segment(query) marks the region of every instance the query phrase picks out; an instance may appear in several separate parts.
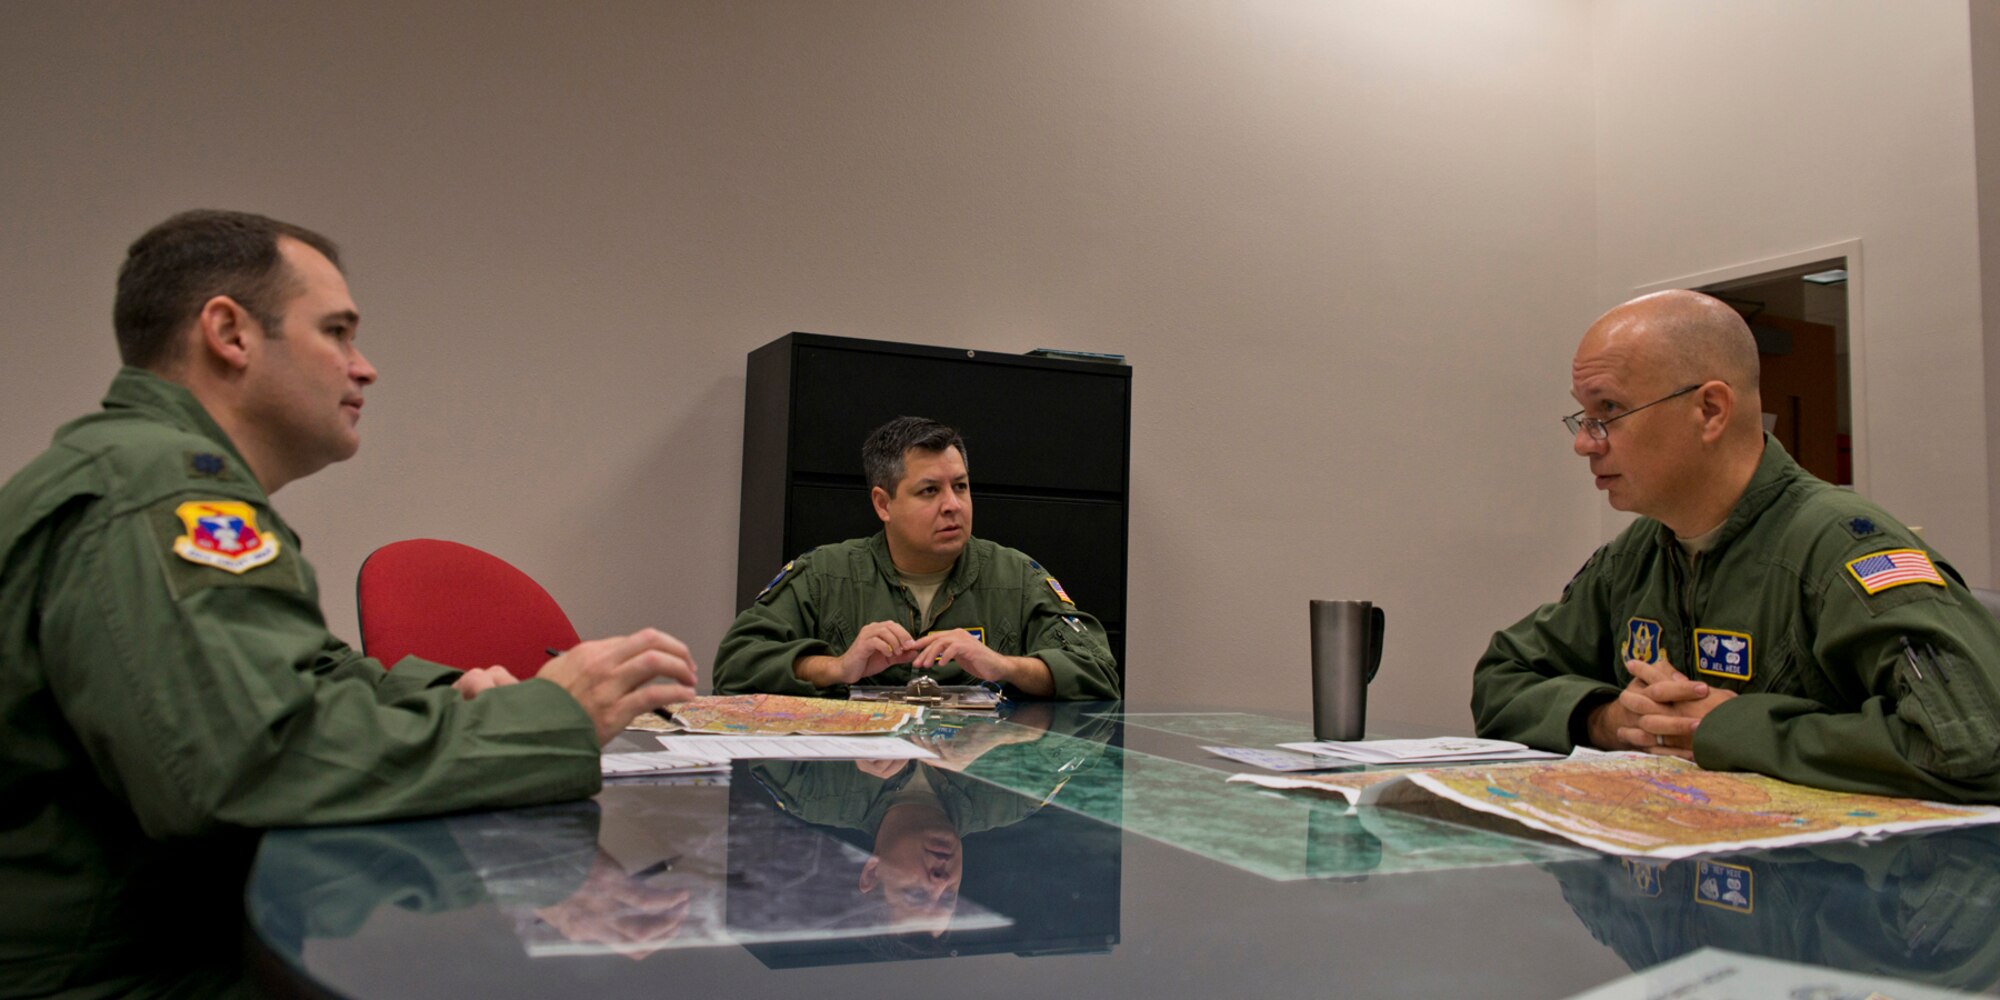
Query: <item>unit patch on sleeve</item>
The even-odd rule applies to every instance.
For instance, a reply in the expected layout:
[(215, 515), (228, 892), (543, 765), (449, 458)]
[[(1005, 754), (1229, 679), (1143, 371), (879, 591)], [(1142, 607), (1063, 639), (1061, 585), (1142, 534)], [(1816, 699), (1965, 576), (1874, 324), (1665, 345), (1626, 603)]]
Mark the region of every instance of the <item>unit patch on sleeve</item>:
[(1947, 585), (1928, 555), (1919, 549), (1895, 549), (1871, 554), (1846, 563), (1846, 567), (1868, 595), (1873, 595), (1892, 588), (1908, 584), (1927, 583), (1942, 587)]
[(1752, 675), (1752, 636), (1746, 633), (1717, 629), (1696, 628), (1694, 632), (1696, 651), (1696, 668), (1698, 672), (1741, 681), (1748, 681)]
[(183, 503), (175, 511), (187, 533), (173, 540), (173, 551), (184, 560), (239, 575), (251, 569), (268, 564), (278, 556), (280, 544), (277, 537), (259, 532), (256, 523), (256, 511), (251, 505), (237, 501), (214, 500)]
[(794, 568), (797, 560), (791, 560), (784, 564), (778, 572), (756, 596), (752, 602), (762, 601)]
[(1623, 660), (1635, 660), (1648, 663), (1657, 662), (1661, 655), (1659, 641), (1663, 628), (1657, 621), (1633, 616), (1627, 623), (1627, 638), (1621, 651)]
[(1057, 579), (1052, 576), (1045, 577), (1046, 582), (1055, 594), (1062, 602), (1074, 606), (1075, 602), (1067, 594)]
[(1694, 896), (1697, 903), (1748, 914), (1754, 911), (1754, 878), (1750, 868), (1702, 859), (1697, 861)]

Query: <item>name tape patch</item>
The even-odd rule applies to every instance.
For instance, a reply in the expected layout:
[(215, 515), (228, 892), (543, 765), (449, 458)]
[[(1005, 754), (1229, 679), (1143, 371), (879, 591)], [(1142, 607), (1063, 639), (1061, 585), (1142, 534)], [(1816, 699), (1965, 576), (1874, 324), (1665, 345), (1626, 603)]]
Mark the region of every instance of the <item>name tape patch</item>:
[(1749, 680), (1752, 674), (1752, 638), (1749, 634), (1719, 629), (1698, 628), (1694, 631), (1698, 672), (1738, 680)]

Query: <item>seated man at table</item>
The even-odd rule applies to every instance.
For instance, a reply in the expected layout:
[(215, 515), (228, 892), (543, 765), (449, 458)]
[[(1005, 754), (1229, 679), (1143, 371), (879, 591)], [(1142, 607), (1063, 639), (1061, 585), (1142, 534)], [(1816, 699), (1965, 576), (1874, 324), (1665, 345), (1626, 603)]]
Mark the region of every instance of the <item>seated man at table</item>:
[(600, 788), (599, 748), (639, 713), (692, 697), (693, 659), (680, 641), (653, 630), (580, 644), (548, 662), (536, 679), (517, 683), (500, 667), (463, 672), (408, 658), (389, 674), (326, 630), (313, 571), (269, 494), (356, 452), (363, 396), (378, 374), (355, 345), (359, 317), (330, 241), (303, 228), (244, 213), (197, 211), (171, 217), (133, 243), (119, 274), (114, 316), (122, 367), (97, 412), (60, 428), (51, 446), (0, 489), (0, 850), (0, 996), (218, 995), (230, 989), (243, 920), (243, 880), (261, 828), (341, 823), (587, 797)]
[(1496, 635), (1475, 671), (1472, 707), (1478, 733), (1562, 751), (1577, 745), (1678, 756), (1714, 770), (1745, 770), (1830, 789), (1958, 801), (2000, 801), (2000, 627), (1946, 562), (1879, 506), (1805, 473), (1762, 428), (1755, 340), (1738, 313), (1720, 301), (1686, 290), (1636, 298), (1604, 314), (1585, 334), (1573, 360), (1573, 397), (1584, 408), (1566, 419), (1574, 444), (1614, 508), (1644, 515), (1588, 560), (1557, 600)]
[(793, 560), (737, 619), (719, 645), (714, 690), (723, 694), (754, 692), (842, 697), (858, 682), (901, 686), (923, 672), (945, 685), (998, 682), (1009, 696), (1101, 701), (1120, 697), (1117, 671), (1100, 623), (1078, 608), (1053, 575), (1024, 553), (972, 536), (972, 502), (965, 445), (956, 431), (932, 420), (901, 416), (872, 432), (862, 452), (873, 507), (885, 530), (871, 536), (816, 549)]

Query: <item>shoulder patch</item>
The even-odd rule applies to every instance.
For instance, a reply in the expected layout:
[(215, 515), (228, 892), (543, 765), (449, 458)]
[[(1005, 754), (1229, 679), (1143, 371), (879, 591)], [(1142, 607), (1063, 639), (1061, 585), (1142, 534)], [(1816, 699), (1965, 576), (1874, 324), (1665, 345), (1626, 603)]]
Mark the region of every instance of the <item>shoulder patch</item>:
[(1076, 604), (1065, 591), (1057, 579), (1052, 576), (1046, 576), (1045, 580), (1047, 584), (1058, 598), (1063, 602), (1072, 606)]
[(1867, 594), (1871, 596), (1892, 588), (1910, 584), (1925, 583), (1941, 587), (1947, 586), (1944, 579), (1926, 552), (1918, 549), (1892, 549), (1866, 555), (1846, 563), (1847, 570)]
[(276, 535), (258, 531), (255, 508), (245, 502), (225, 500), (204, 500), (182, 503), (174, 511), (186, 531), (172, 542), (173, 553), (189, 562), (239, 575), (272, 562), (279, 554), (280, 542)]
[(1562, 591), (1562, 600), (1567, 600), (1577, 580), (1592, 566), (1605, 550), (1606, 546), (1599, 546), (1585, 561), (1565, 584)]
[(1880, 533), (1881, 529), (1872, 519), (1864, 516), (1856, 516), (1842, 522), (1844, 528), (1857, 540), (1863, 539)]
[(803, 559), (814, 550), (809, 550), (786, 562), (777, 573), (753, 599), (753, 603), (759, 603), (772, 594), (794, 571), (798, 567), (799, 561)]

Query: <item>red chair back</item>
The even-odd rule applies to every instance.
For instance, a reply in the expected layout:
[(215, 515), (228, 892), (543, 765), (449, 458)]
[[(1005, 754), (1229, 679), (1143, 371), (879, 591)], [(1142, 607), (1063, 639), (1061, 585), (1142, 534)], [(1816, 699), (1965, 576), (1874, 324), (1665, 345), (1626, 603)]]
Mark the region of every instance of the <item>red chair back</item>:
[(390, 666), (408, 654), (464, 670), (500, 664), (521, 679), (533, 677), (550, 657), (548, 649), (566, 650), (580, 641), (576, 630), (555, 600), (529, 576), (502, 559), (472, 547), (450, 541), (414, 539), (384, 545), (366, 559), (358, 575), (358, 609), (364, 652)]

